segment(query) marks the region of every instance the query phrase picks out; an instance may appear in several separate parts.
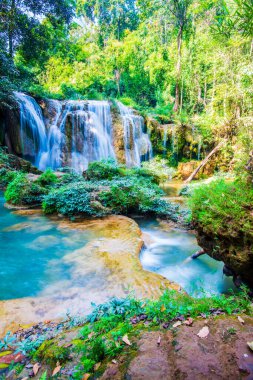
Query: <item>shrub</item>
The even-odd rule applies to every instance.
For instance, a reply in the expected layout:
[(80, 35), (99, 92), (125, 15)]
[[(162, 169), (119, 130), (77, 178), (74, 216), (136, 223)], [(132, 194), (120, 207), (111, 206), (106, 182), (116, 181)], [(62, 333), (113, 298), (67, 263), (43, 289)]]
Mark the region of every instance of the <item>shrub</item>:
[(51, 169), (46, 169), (46, 171), (42, 174), (40, 176), (35, 182), (42, 186), (51, 186), (57, 182), (58, 182), (58, 178), (57, 177), (53, 172)]
[(94, 162), (90, 163), (87, 170), (85, 174), (86, 174), (87, 179), (91, 180), (95, 179), (99, 180), (103, 179), (107, 179), (111, 180), (114, 177), (119, 175), (119, 169), (115, 160), (111, 159), (107, 159), (109, 160), (103, 160), (98, 162)]
[(114, 213), (119, 213), (128, 214), (132, 212), (138, 212), (138, 211), (146, 213), (152, 207), (154, 199), (158, 199), (161, 194), (159, 187), (149, 181), (145, 181), (140, 179), (132, 178), (122, 179), (124, 180), (113, 182), (108, 190), (103, 191), (99, 194), (99, 198), (103, 205), (112, 209)]
[(15, 171), (11, 171), (5, 168), (1, 168), (0, 171), (0, 186), (5, 187), (11, 182), (12, 182), (15, 177), (17, 174), (17, 172)]
[(11, 203), (15, 205), (24, 205), (41, 204), (43, 197), (47, 192), (47, 190), (38, 184), (34, 182), (30, 182), (27, 177), (25, 173), (17, 173), (14, 178), (12, 182), (9, 183), (6, 190), (4, 195), (7, 202)]
[(43, 200), (42, 208), (46, 214), (57, 212), (63, 215), (69, 216), (73, 216), (79, 214), (89, 215), (90, 216), (96, 214), (94, 210), (91, 205), (91, 195), (86, 189), (84, 184), (79, 182), (67, 185), (60, 188), (52, 190)]
[(142, 166), (145, 171), (146, 169), (147, 174), (154, 176), (157, 180), (158, 183), (167, 181), (168, 180), (172, 178), (176, 171), (174, 168), (168, 166), (168, 164), (167, 160), (156, 158), (153, 159), (142, 163)]

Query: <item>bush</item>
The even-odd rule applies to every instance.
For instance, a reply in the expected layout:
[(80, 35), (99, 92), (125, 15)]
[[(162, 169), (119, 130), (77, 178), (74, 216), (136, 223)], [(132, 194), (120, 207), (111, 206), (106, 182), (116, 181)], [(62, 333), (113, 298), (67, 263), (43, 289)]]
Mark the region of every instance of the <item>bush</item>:
[(45, 213), (48, 214), (54, 213), (56, 212), (70, 217), (79, 214), (87, 215), (90, 216), (95, 214), (96, 216), (96, 211), (92, 208), (91, 203), (91, 196), (82, 182), (78, 182), (76, 183), (67, 185), (60, 188), (52, 190), (44, 199), (43, 202), (42, 207)]
[(168, 166), (168, 164), (167, 160), (155, 158), (154, 159), (142, 163), (143, 170), (145, 170), (147, 174), (156, 178), (158, 183), (166, 182), (168, 180), (172, 178), (176, 171), (174, 168)]
[(107, 160), (103, 160), (98, 162), (94, 162), (90, 163), (87, 170), (85, 174), (86, 174), (87, 179), (91, 180), (95, 179), (99, 180), (103, 179), (107, 179), (111, 180), (114, 176), (119, 176), (119, 169), (115, 160), (111, 159)]
[(47, 194), (47, 190), (38, 184), (34, 182), (30, 182), (27, 177), (25, 173), (19, 173), (15, 175), (13, 181), (9, 183), (6, 190), (4, 195), (6, 200), (10, 203), (16, 205), (31, 205), (40, 204), (45, 194)]
[(51, 186), (57, 182), (58, 182), (58, 178), (57, 177), (53, 172), (51, 169), (46, 169), (46, 171), (42, 174), (40, 176), (36, 181), (36, 183), (42, 186)]
[(145, 181), (140, 178), (137, 178), (132, 177), (113, 182), (108, 190), (103, 191), (99, 194), (99, 198), (103, 205), (112, 209), (114, 213), (128, 214), (132, 212), (143, 212), (145, 213), (151, 210), (154, 201), (159, 198), (162, 192), (158, 186), (147, 180)]
[(17, 174), (17, 172), (15, 171), (11, 171), (5, 168), (1, 168), (0, 171), (0, 186), (5, 187), (11, 182), (12, 182), (15, 177)]
[(239, 236), (243, 233), (253, 236), (252, 228), (253, 228), (252, 216), (253, 206), (253, 190), (252, 185), (241, 181), (230, 182), (223, 180), (217, 180), (209, 184), (199, 186), (192, 192), (192, 196), (189, 200), (189, 204), (191, 208), (193, 221), (201, 226), (204, 232), (214, 234), (234, 237)]

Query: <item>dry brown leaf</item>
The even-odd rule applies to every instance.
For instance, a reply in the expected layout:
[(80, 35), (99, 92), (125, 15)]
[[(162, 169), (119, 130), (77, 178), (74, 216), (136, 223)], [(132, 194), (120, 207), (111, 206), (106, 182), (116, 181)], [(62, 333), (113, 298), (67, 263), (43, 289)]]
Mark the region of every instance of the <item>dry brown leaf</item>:
[(126, 344), (130, 346), (131, 344), (128, 338), (127, 334), (122, 337), (122, 341)]
[(91, 374), (87, 373), (83, 376), (82, 380), (88, 380), (90, 376), (90, 375)]
[(40, 364), (39, 363), (35, 363), (33, 366), (33, 370), (34, 376), (36, 376), (40, 368)]
[(161, 342), (161, 336), (159, 336), (157, 341), (157, 345), (160, 346)]
[(204, 327), (199, 331), (197, 335), (201, 338), (206, 338), (209, 334), (209, 328), (206, 326)]
[(61, 368), (60, 364), (59, 366), (58, 364), (54, 369), (52, 375), (53, 376), (54, 376), (58, 373), (60, 372)]
[(163, 305), (162, 304), (160, 311), (163, 312), (166, 310), (165, 306)]
[(243, 324), (246, 322), (239, 316), (238, 317), (238, 321)]
[(99, 362), (95, 364), (94, 367), (94, 371), (97, 371), (101, 365), (101, 362)]
[(253, 351), (253, 341), (251, 342), (247, 342), (248, 347)]
[(190, 326), (192, 325), (194, 320), (191, 318), (187, 318), (184, 322), (185, 325)]
[(182, 322), (181, 321), (177, 321), (174, 325), (173, 323), (173, 328), (180, 327), (178, 326), (182, 325)]

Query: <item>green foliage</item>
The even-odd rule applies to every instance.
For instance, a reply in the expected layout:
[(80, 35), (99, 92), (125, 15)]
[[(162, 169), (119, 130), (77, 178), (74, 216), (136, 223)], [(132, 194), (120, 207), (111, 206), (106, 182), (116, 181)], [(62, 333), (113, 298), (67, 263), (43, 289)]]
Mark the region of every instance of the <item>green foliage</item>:
[(12, 182), (17, 174), (17, 172), (9, 170), (3, 167), (3, 168), (0, 169), (0, 186), (4, 188), (11, 182)]
[(36, 181), (36, 183), (44, 187), (49, 186), (51, 186), (57, 182), (58, 180), (57, 176), (55, 175), (51, 169), (46, 169), (44, 173), (40, 175), (40, 176)]
[(218, 180), (213, 182), (199, 186), (194, 190), (189, 200), (189, 204), (191, 208), (193, 221), (199, 224), (205, 233), (217, 234), (218, 235), (230, 237), (240, 237), (243, 233), (252, 238), (252, 215), (253, 193), (252, 184), (241, 181), (232, 182), (223, 180)]
[(75, 182), (77, 183), (67, 185), (62, 187), (58, 189), (54, 189), (47, 195), (44, 198), (42, 206), (44, 212), (47, 214), (55, 213), (55, 212), (71, 217), (79, 214), (86, 215), (90, 216), (96, 214), (95, 210), (91, 207), (91, 196), (82, 182), (81, 183)]
[(110, 160), (105, 160), (93, 162), (89, 164), (88, 168), (85, 174), (88, 180), (99, 180), (106, 179), (110, 180), (114, 177), (119, 175), (119, 169), (117, 164), (116, 161), (112, 160), (108, 159)]
[(14, 205), (34, 205), (38, 204), (39, 205), (42, 201), (43, 197), (48, 191), (44, 188), (35, 182), (30, 182), (27, 177), (26, 174), (22, 173), (16, 172), (12, 181), (8, 185), (4, 195), (7, 202), (8, 202)]
[(69, 358), (70, 353), (70, 349), (66, 347), (60, 346), (52, 340), (47, 340), (41, 344), (39, 348), (38, 348), (33, 356), (34, 360), (41, 362), (42, 361), (47, 364), (48, 364), (53, 368), (54, 368), (58, 361), (60, 363), (65, 363)]
[(99, 195), (99, 199), (104, 206), (112, 209), (114, 213), (124, 214), (128, 214), (132, 212), (143, 212), (145, 213), (151, 211), (154, 203), (161, 195), (161, 191), (158, 186), (147, 180), (141, 179), (141, 177), (130, 177), (128, 178), (113, 182), (112, 183), (109, 190), (102, 191)]
[(155, 158), (149, 161), (143, 162), (142, 165), (143, 169), (145, 169), (149, 175), (153, 175), (154, 177), (158, 178), (158, 183), (166, 182), (168, 180), (172, 178), (175, 173), (175, 169), (171, 167), (168, 166), (168, 162), (166, 160), (155, 157)]

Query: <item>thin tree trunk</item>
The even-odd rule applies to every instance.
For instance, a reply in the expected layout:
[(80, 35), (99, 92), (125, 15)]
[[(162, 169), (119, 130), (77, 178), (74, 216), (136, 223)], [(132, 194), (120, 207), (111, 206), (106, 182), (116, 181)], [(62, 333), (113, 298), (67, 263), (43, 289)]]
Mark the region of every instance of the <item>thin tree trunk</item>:
[(207, 102), (206, 104), (207, 90), (207, 80), (205, 76), (204, 89), (204, 104), (205, 108), (206, 106)]
[(178, 55), (177, 59), (176, 74), (176, 86), (175, 97), (174, 112), (178, 112), (179, 108), (180, 100), (180, 86), (181, 68), (181, 63), (182, 45), (182, 34), (183, 30), (181, 25), (179, 32), (178, 31), (177, 44), (177, 53)]
[(14, 52), (13, 45), (13, 39), (15, 19), (15, 9), (16, 3), (15, 5), (15, 0), (12, 0), (11, 3), (10, 16), (9, 21), (8, 36), (9, 50), (9, 54), (12, 59), (13, 57)]
[(214, 101), (215, 93), (216, 77), (216, 64), (214, 67), (213, 79), (213, 83), (212, 96), (212, 101), (211, 99), (212, 105), (212, 114), (214, 114), (214, 103), (213, 105)]
[(183, 182), (186, 184), (192, 181), (197, 174), (206, 164), (209, 160), (221, 147), (224, 143), (224, 141), (223, 141), (219, 143), (207, 156), (201, 163), (188, 178)]
[(180, 113), (182, 113), (183, 103), (183, 92), (184, 87), (183, 83), (184, 85), (183, 80), (183, 76), (182, 78), (181, 90), (180, 105)]

